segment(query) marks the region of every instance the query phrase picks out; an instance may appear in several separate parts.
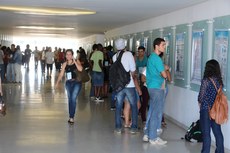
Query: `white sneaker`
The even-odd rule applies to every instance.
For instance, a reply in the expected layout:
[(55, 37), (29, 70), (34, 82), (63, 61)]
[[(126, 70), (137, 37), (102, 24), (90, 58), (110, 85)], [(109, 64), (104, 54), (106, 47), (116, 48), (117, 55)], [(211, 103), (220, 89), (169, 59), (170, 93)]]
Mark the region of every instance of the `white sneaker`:
[(164, 145), (168, 142), (161, 139), (162, 138), (157, 137), (156, 140), (149, 140), (150, 144), (157, 145)]
[(148, 136), (149, 135), (144, 135), (143, 137), (143, 141), (146, 142), (148, 142), (149, 141)]
[(105, 102), (103, 101), (105, 100), (100, 97), (96, 97), (95, 101), (100, 102)]
[(158, 135), (162, 134), (163, 130), (164, 129), (159, 128), (161, 129), (157, 129), (157, 135)]

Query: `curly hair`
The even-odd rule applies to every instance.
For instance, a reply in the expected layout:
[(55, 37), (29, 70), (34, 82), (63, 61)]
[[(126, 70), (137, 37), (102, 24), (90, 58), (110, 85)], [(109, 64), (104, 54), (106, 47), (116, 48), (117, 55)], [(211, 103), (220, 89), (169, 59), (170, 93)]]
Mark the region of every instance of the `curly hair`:
[(223, 83), (222, 79), (220, 66), (218, 62), (219, 61), (217, 61), (213, 59), (208, 61), (207, 60), (205, 67), (204, 75), (203, 78), (216, 77), (218, 81), (222, 86), (223, 84)]

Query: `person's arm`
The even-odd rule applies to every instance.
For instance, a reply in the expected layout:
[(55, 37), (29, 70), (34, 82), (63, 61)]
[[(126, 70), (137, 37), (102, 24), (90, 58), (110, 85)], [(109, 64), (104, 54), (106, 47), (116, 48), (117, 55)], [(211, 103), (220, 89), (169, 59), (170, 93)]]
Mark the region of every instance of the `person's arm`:
[(139, 95), (142, 95), (142, 92), (140, 86), (138, 82), (137, 75), (136, 77), (135, 71), (130, 73), (132, 74), (131, 75), (133, 79), (135, 87)]
[(168, 65), (165, 65), (165, 69), (167, 77), (167, 79), (170, 83), (171, 81), (171, 77), (170, 70), (168, 69), (170, 69)]
[(98, 62), (100, 63), (98, 63), (102, 71), (103, 71), (103, 66), (104, 54), (101, 52), (102, 53), (101, 56), (100, 60)]
[(58, 87), (59, 83), (64, 75), (65, 71), (65, 69), (67, 62), (64, 62), (62, 66), (61, 72), (59, 74), (57, 81), (55, 85), (55, 89)]

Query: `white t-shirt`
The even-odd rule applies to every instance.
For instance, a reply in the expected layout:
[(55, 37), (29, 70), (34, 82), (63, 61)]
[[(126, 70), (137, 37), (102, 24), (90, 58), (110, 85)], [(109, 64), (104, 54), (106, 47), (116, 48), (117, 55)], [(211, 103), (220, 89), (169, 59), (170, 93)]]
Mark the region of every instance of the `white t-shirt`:
[[(133, 56), (131, 52), (127, 51), (125, 51), (122, 56), (121, 61), (122, 64), (124, 68), (128, 73), (128, 71), (132, 72), (135, 72), (136, 68), (136, 64)], [(135, 87), (135, 86), (131, 73), (130, 74), (131, 79), (130, 82), (126, 87)], [(115, 62), (120, 52), (119, 52), (115, 54), (112, 59), (113, 59), (113, 62)]]
[(46, 63), (49, 64), (53, 64), (54, 60), (54, 53), (49, 51), (48, 51), (45, 56), (46, 58)]
[[(146, 78), (146, 67), (143, 67), (142, 73)], [(146, 83), (145, 81), (143, 85), (147, 87)]]

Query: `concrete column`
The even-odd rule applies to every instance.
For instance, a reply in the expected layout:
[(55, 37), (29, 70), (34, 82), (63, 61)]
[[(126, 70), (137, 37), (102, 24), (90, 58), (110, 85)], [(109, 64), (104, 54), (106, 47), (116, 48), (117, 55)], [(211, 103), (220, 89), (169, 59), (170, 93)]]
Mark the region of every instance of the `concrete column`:
[(188, 46), (187, 51), (188, 49), (188, 55), (187, 62), (188, 62), (187, 67), (187, 71), (186, 86), (184, 87), (188, 88), (191, 88), (190, 84), (191, 74), (191, 63), (192, 49), (192, 28), (193, 24), (189, 24), (187, 25), (188, 29)]
[(172, 72), (171, 70), (172, 83), (174, 83), (175, 73), (175, 65), (176, 67), (175, 63), (176, 65), (175, 60), (176, 46), (176, 26), (174, 26), (170, 29), (172, 29), (172, 53), (173, 51), (172, 56), (173, 54), (172, 63)]
[(207, 21), (208, 27), (208, 37), (207, 52), (207, 60), (208, 60), (212, 59), (213, 55), (212, 57), (213, 47), (213, 24), (214, 20), (212, 19), (211, 19)]

